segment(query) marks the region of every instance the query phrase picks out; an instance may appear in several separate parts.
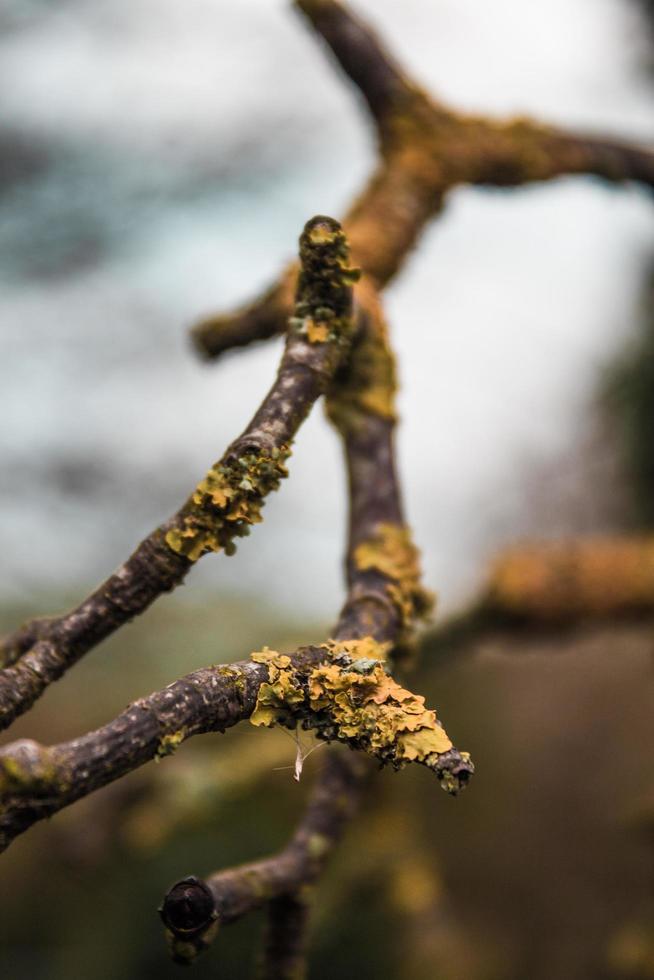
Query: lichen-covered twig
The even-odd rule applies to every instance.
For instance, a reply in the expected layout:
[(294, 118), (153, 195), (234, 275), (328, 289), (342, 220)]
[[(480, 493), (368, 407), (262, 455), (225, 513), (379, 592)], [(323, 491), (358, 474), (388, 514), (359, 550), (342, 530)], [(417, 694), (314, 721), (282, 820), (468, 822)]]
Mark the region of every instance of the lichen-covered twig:
[(275, 382), (249, 425), (207, 474), (178, 513), (148, 536), (118, 571), (72, 612), (49, 620), (35, 620), (21, 628), (0, 647), (0, 727), (6, 728), (80, 657), (130, 619), (144, 611), (158, 596), (178, 585), (196, 559), (211, 551), (234, 552), (235, 539), (248, 533), (252, 525), (261, 521), (261, 509), (269, 492), (276, 490), (287, 472), (285, 466), (297, 430), (347, 354), (355, 331), (352, 307), (352, 285), (359, 274), (349, 266), (346, 238), (334, 219), (319, 216), (308, 222), (300, 239), (300, 268), (295, 309), (289, 328), (286, 345)]
[(58, 746), (44, 747), (30, 741), (18, 741), (0, 751), (0, 846), (4, 846), (34, 823), (154, 758), (172, 752), (184, 740), (200, 732), (221, 731), (250, 716), (255, 724), (305, 725), (323, 739), (343, 742), (395, 767), (414, 760), (433, 769), (450, 793), (464, 785), (472, 769), (468, 757), (456, 750), (425, 702), (400, 686), (386, 672), (380, 659), (387, 650), (405, 641), (412, 624), (427, 610), (430, 601), (420, 585), (417, 555), (404, 524), (393, 459), (394, 369), (380, 312), (365, 321), (350, 362), (329, 395), (328, 412), (344, 437), (350, 484), (350, 538), (348, 552), (348, 597), (331, 643), (302, 649), (291, 657), (265, 651), (244, 662), (194, 672), (161, 692), (135, 703), (111, 723), (83, 737)]
[(47, 746), (23, 738), (0, 749), (0, 851), (36, 822), (152, 760), (173, 753), (186, 739), (205, 732), (221, 732), (250, 717), (254, 724), (282, 724), (293, 729), (299, 724), (325, 741), (338, 741), (398, 769), (413, 761), (431, 768), (448, 791), (454, 792), (464, 782), (471, 768), (467, 757), (457, 752), (432, 711), (424, 707), (424, 699), (402, 688), (383, 669), (378, 659), (356, 657), (357, 652), (369, 654), (379, 649), (372, 637), (364, 640), (301, 648), (291, 657), (264, 651), (238, 663), (201, 669), (134, 703), (115, 719), (95, 731), (59, 745)]
[[(0, 850), (35, 823), (153, 759), (172, 753), (185, 739), (206, 731), (223, 731), (250, 715), (256, 703), (259, 686), (268, 678), (265, 666), (249, 660), (227, 666), (206, 668), (193, 672), (161, 691), (135, 702), (110, 723), (77, 739), (50, 747), (23, 738), (0, 749)], [(319, 662), (326, 651), (308, 649), (302, 655), (311, 665)]]
[[(396, 656), (410, 638), (416, 623), (428, 610), (432, 599), (421, 586), (417, 552), (404, 522), (393, 449), (395, 377), (394, 361), (379, 300), (368, 294), (361, 328), (350, 358), (331, 387), (326, 411), (343, 439), (349, 484), (349, 527), (347, 557), (348, 594), (331, 642), (332, 659), (312, 670), (308, 697), (314, 713), (310, 727), (320, 735), (349, 733), (385, 762), (401, 766), (403, 753), (435, 769), (444, 787), (453, 794), (465, 785), (473, 769), (468, 756), (458, 752), (423, 701), (403, 689), (387, 672), (381, 659)], [(220, 872), (206, 879), (186, 878), (172, 887), (161, 908), (173, 957), (188, 962), (213, 942), (219, 927), (270, 901), (270, 919), (276, 920), (280, 901), (299, 912), (293, 926), (282, 935), (271, 921), (267, 933), (277, 941), (266, 944), (263, 976), (268, 979), (298, 976), (305, 898), (300, 892), (315, 880), (351, 816), (366, 772), (358, 756), (330, 753), (293, 838), (282, 852), (255, 864)], [(297, 717), (298, 678), (289, 658), (270, 652), (258, 658), (269, 663), (269, 682), (261, 687), (252, 720), (253, 724), (292, 724)], [(323, 827), (313, 855), (308, 852), (318, 815)], [(344, 671), (342, 657), (358, 658)], [(181, 924), (171, 911), (181, 909)], [(323, 704), (332, 705), (323, 719)]]
[[(295, 5), (327, 43), (343, 70), (364, 97), (376, 128), (379, 146), (379, 162), (370, 180), (343, 220), (356, 262), (379, 289), (392, 280), (429, 220), (440, 210), (449, 191), (462, 184), (514, 186), (570, 174), (591, 174), (611, 182), (636, 181), (650, 188), (654, 187), (654, 154), (650, 148), (634, 146), (615, 140), (568, 132), (524, 118), (502, 122), (456, 113), (424, 92), (392, 59), (372, 30), (336, 0), (295, 0)], [(202, 355), (214, 358), (230, 348), (265, 339), (283, 331), (292, 298), (288, 285), (293, 270), (287, 270), (276, 284), (254, 302), (235, 313), (210, 317), (195, 326), (192, 337)]]

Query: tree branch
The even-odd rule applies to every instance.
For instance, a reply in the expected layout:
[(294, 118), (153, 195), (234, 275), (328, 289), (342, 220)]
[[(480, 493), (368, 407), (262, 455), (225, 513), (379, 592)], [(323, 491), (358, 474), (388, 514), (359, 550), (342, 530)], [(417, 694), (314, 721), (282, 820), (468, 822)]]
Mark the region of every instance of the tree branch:
[(183, 740), (201, 732), (222, 731), (248, 716), (257, 724), (303, 725), (324, 739), (341, 741), (397, 767), (414, 760), (431, 768), (448, 791), (455, 792), (466, 783), (472, 768), (467, 756), (454, 749), (431, 710), (387, 676), (379, 660), (387, 647), (399, 645), (429, 606), (429, 598), (420, 585), (418, 556), (403, 520), (393, 456), (395, 371), (384, 324), (378, 306), (376, 316), (365, 319), (349, 365), (329, 394), (328, 413), (344, 439), (350, 486), (350, 526), (348, 552), (348, 596), (331, 644), (306, 648), (289, 658), (267, 651), (239, 664), (196, 671), (160, 692), (140, 701), (102, 729), (63, 745), (45, 748), (34, 742), (19, 741), (0, 751), (0, 846), (5, 846), (30, 825), (156, 757), (174, 750)]
[[(463, 184), (514, 186), (568, 175), (592, 174), (611, 182), (636, 181), (651, 189), (654, 185), (654, 154), (650, 148), (633, 146), (617, 140), (567, 132), (525, 118), (501, 122), (457, 113), (429, 97), (388, 54), (374, 33), (337, 0), (295, 0), (295, 5), (331, 49), (342, 68), (365, 99), (379, 137), (380, 160), (366, 187), (348, 210), (343, 222), (351, 245), (353, 258), (377, 289), (386, 285), (397, 273), (428, 222), (440, 211), (449, 191)], [(209, 317), (193, 328), (192, 339), (201, 355), (214, 358), (233, 346), (241, 346), (282, 332), (291, 297), (287, 285), (293, 270), (289, 269), (266, 293), (236, 313)]]
[(366, 101), (369, 111), (383, 138), (385, 123), (390, 115), (399, 111), (405, 102), (414, 100), (419, 90), (413, 85), (374, 32), (343, 5), (332, 0), (294, 0), (295, 7), (310, 21), (314, 29), (328, 45), (344, 72), (356, 86)]
[(337, 221), (320, 216), (308, 222), (300, 240), (300, 270), (294, 314), (276, 380), (248, 427), (229, 447), (178, 512), (146, 538), (127, 561), (80, 606), (61, 617), (28, 623), (7, 639), (0, 650), (0, 660), (6, 667), (0, 671), (0, 729), (5, 728), (85, 653), (133, 617), (144, 611), (158, 596), (180, 584), (193, 563), (205, 553), (224, 550), (228, 555), (235, 551), (235, 538), (248, 534), (251, 526), (261, 520), (261, 509), (268, 493), (276, 489), (287, 474), (285, 464), (293, 437), (348, 352), (355, 331), (352, 310), (352, 285), (358, 274), (348, 266), (348, 245)]
[[(347, 364), (336, 378), (327, 396), (327, 412), (343, 441), (349, 484), (349, 524), (347, 558), (348, 595), (335, 630), (335, 647), (367, 654), (368, 659), (360, 660), (357, 670), (368, 671), (380, 649), (388, 647), (397, 655), (410, 639), (417, 621), (430, 609), (431, 597), (421, 587), (418, 555), (404, 521), (394, 458), (393, 432), (395, 424), (395, 366), (378, 297), (368, 293), (360, 331)], [(308, 806), (289, 845), (278, 854), (257, 863), (214, 874), (204, 882), (194, 878), (179, 882), (170, 889), (161, 909), (173, 957), (188, 963), (213, 942), (219, 927), (270, 901), (270, 917), (275, 920), (282, 902), (297, 906), (299, 889), (315, 881), (354, 810), (366, 775), (359, 758), (331, 752), (312, 792)], [(283, 977), (287, 953), (297, 967), (306, 918), (298, 918), (282, 943), (267, 947), (265, 978)], [(453, 794), (464, 787), (473, 769), (468, 756), (442, 745), (437, 756), (441, 783)], [(181, 893), (186, 897), (181, 926), (167, 911)], [(274, 697), (264, 704), (260, 693), (258, 711), (272, 711), (263, 721), (280, 720)], [(365, 697), (356, 696), (356, 715), (365, 715)], [(209, 891), (214, 899), (210, 906), (205, 899)], [(280, 671), (270, 679), (280, 684)], [(188, 893), (187, 882), (198, 884)], [(324, 676), (319, 667), (314, 676)]]
[(189, 962), (212, 942), (221, 926), (229, 924), (272, 900), (284, 898), (316, 880), (323, 868), (328, 857), (357, 808), (368, 769), (361, 758), (342, 752), (333, 752), (330, 760), (314, 790), (302, 820), (287, 846), (275, 856), (210, 875), (204, 880), (193, 878), (184, 879), (171, 887), (165, 896), (160, 912), (167, 930), (172, 956), (178, 961)]

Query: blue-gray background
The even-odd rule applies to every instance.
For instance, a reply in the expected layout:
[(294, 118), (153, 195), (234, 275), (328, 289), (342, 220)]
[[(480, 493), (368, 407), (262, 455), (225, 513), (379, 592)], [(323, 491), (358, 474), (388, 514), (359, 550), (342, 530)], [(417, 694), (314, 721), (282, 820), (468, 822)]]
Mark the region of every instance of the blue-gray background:
[[(190, 351), (184, 330), (195, 318), (253, 295), (293, 253), (299, 229), (312, 212), (341, 214), (374, 162), (372, 136), (361, 106), (298, 17), (280, 0), (98, 0), (92, 4), (4, 0), (0, 4), (0, 145), (5, 161), (0, 181), (0, 263), (1, 545), (0, 588), (9, 600), (79, 586), (105, 575), (143, 534), (170, 513), (250, 416), (274, 372), (280, 349), (272, 344), (207, 368)], [(409, 515), (424, 550), (427, 576), (447, 607), (475, 588), (483, 561), (501, 541), (528, 530), (549, 532), (591, 506), (575, 499), (574, 468), (588, 442), (588, 408), (599, 371), (632, 329), (645, 260), (654, 244), (650, 203), (639, 189), (609, 189), (592, 179), (572, 179), (505, 193), (462, 188), (454, 194), (387, 295), (402, 384), (399, 448)], [(654, 113), (645, 70), (647, 50), (638, 13), (621, 0), (555, 0), (547, 4), (464, 0), (359, 2), (422, 83), (463, 109), (493, 114), (534, 113), (546, 120), (643, 140), (652, 137)], [(287, 486), (266, 508), (266, 522), (231, 561), (207, 559), (193, 575), (193, 587), (250, 594), (282, 608), (332, 618), (342, 593), (340, 566), (344, 505), (338, 448), (318, 410), (299, 436)]]

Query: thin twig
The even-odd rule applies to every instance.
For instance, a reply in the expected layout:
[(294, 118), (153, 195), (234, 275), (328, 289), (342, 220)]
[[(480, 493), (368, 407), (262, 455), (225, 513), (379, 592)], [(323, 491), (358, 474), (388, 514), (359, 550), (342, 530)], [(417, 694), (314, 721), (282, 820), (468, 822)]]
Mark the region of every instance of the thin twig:
[(5, 728), (18, 716), (28, 710), (45, 689), (92, 648), (132, 618), (144, 611), (157, 597), (179, 585), (194, 562), (206, 553), (223, 550), (230, 555), (235, 549), (234, 539), (249, 533), (250, 527), (261, 520), (261, 509), (268, 493), (277, 489), (286, 472), (285, 463), (298, 428), (348, 352), (355, 331), (352, 313), (352, 285), (358, 275), (349, 267), (346, 241), (338, 223), (321, 215), (308, 222), (300, 240), (300, 270), (294, 315), (276, 380), (249, 425), (231, 445), (176, 514), (147, 537), (128, 560), (81, 605), (61, 617), (30, 622), (6, 639), (0, 650), (0, 663), (7, 665), (0, 672), (0, 729)]

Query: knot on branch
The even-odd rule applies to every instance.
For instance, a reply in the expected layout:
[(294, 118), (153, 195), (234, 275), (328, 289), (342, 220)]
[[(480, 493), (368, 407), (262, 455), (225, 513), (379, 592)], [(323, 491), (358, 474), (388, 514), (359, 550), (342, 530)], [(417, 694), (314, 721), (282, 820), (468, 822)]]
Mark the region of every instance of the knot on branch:
[(332, 641), (325, 646), (331, 655), (327, 663), (318, 665), (306, 672), (298, 670), (290, 657), (266, 649), (251, 656), (254, 662), (268, 664), (268, 682), (261, 685), (250, 722), (256, 726), (282, 725), (293, 729), (298, 723), (324, 740), (343, 742), (378, 759), (381, 763), (399, 770), (409, 762), (419, 762), (434, 771), (448, 793), (456, 794), (464, 786), (473, 770), (468, 754), (457, 752), (433, 710), (426, 708), (424, 698), (405, 689), (387, 673), (382, 658), (389, 644), (379, 644), (371, 636), (359, 640), (342, 642)]

